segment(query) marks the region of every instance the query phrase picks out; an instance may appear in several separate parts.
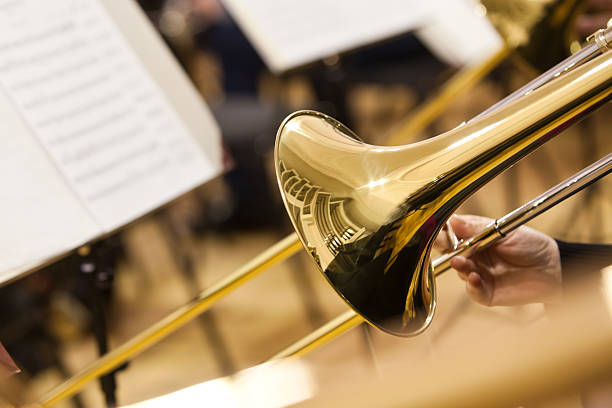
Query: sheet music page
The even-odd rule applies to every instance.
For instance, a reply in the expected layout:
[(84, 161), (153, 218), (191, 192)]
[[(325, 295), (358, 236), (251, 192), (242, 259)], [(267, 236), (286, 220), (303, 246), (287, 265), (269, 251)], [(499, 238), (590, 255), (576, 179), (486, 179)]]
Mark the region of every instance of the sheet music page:
[(224, 168), (223, 153), (220, 130), (211, 112), (202, 97), (170, 50), (165, 44), (158, 32), (135, 0), (118, 1), (114, 0), (98, 0), (102, 4), (132, 50), (142, 62), (144, 68), (154, 80), (191, 135), (200, 146), (208, 160), (216, 170), (215, 174), (222, 172)]
[(220, 132), (206, 106), (134, 0), (0, 0), (0, 284), (12, 279), (105, 233), (116, 228), (222, 172)]
[(426, 45), (444, 61), (457, 66), (476, 64), (503, 47), (503, 41), (482, 12), (482, 5), (472, 0), (379, 0), (375, 2), (367, 0), (310, 0), (306, 2), (294, 0), (222, 0), (225, 5), (272, 71), (281, 72), (322, 58), (410, 31), (415, 30)]
[(16, 109), (5, 96), (0, 86), (0, 283), (17, 277), (32, 267), (54, 256), (68, 251), (101, 234), (102, 230), (65, 181), (48, 155), (42, 148), (39, 142), (30, 131)]
[(344, 51), (409, 31), (421, 25), (426, 17), (436, 8), (435, 1), (409, 0), (378, 0), (374, 2), (367, 0), (311, 0), (307, 1), (289, 0), (223, 0), (224, 4), (256, 48), (270, 69), (276, 72), (280, 72)]
[(425, 24), (420, 28), (415, 33), (428, 49), (444, 62), (457, 67), (478, 65), (504, 47), (504, 41), (486, 16), (486, 8), (478, 2), (473, 0), (434, 0), (440, 8), (428, 17)]
[(103, 7), (94, 0), (0, 0), (0, 84), (21, 113), (33, 133), (40, 141), (65, 178), (105, 232), (114, 229), (161, 205), (218, 174), (219, 166), (211, 161), (193, 138), (113, 24)]

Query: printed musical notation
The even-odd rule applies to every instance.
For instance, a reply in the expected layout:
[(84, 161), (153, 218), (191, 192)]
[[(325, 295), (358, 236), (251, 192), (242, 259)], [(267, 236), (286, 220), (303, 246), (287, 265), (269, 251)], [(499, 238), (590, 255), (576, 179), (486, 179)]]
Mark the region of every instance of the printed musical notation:
[(12, 278), (103, 234), (113, 231), (214, 177), (222, 171), (222, 164), (219, 131), (210, 114), (185, 76), (133, 0), (112, 1), (102, 0), (0, 0), (0, 213), (0, 283)]
[[(0, 16), (0, 26), (4, 27), (0, 39), (0, 82), (40, 141), (79, 196), (87, 205), (103, 229), (113, 229), (202, 182), (213, 170), (174, 112), (135, 56), (129, 49), (101, 6), (92, 0), (59, 0), (53, 2), (25, 1), (17, 3), (4, 2), (4, 11)], [(36, 3), (36, 13), (24, 12)]]

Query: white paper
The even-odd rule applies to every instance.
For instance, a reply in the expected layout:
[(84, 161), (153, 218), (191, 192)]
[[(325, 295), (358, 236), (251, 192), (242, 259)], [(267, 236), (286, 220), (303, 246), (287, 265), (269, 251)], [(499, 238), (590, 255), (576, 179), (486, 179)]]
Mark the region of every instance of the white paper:
[(501, 39), (486, 18), (478, 14), (477, 4), (470, 0), (378, 0), (374, 2), (370, 0), (311, 0), (307, 1), (291, 0), (222, 0), (225, 5), (272, 71), (280, 72), (342, 52), (413, 30), (425, 28), (422, 38), (444, 60), (458, 66), (475, 63), (482, 59), (482, 55), (489, 55), (503, 45)]
[(378, 0), (374, 2), (370, 0), (311, 0), (307, 1), (293, 0), (223, 0), (224, 4), (254, 45), (270, 69), (279, 72), (366, 44), (391, 37), (418, 27), (434, 8), (431, 1), (415, 0)]
[(203, 406), (202, 401), (206, 401), (206, 405), (214, 407), (235, 408), (247, 407), (252, 408), (274, 408), (287, 407), (312, 398), (316, 393), (317, 385), (310, 367), (300, 360), (285, 359), (265, 363), (243, 370), (229, 377), (220, 378), (193, 385), (171, 393), (133, 404), (124, 406), (124, 408), (162, 408), (169, 407), (194, 408)]
[(0, 91), (0, 283), (16, 277), (31, 267), (48, 259), (76, 247), (100, 234), (101, 228), (93, 219), (88, 211), (64, 181), (51, 160), (14, 109)]
[(477, 65), (503, 48), (505, 43), (486, 16), (486, 10), (483, 5), (474, 0), (435, 0), (439, 6), (438, 10), (427, 18), (424, 25), (416, 31), (416, 34), (429, 50), (445, 62), (456, 67)]
[(0, 81), (69, 182), (105, 230), (112, 230), (207, 180), (216, 170), (201, 152), (173, 111), (116, 30), (103, 9), (93, 0), (29, 0), (20, 2), (22, 9), (30, 8), (33, 13), (25, 13), (17, 7), (14, 13), (3, 13), (0, 17), (3, 34), (0, 40)]
[(145, 214), (219, 174), (222, 169), (219, 130), (194, 89), (132, 0), (98, 2), (98, 0), (0, 0), (0, 284), (20, 274)]

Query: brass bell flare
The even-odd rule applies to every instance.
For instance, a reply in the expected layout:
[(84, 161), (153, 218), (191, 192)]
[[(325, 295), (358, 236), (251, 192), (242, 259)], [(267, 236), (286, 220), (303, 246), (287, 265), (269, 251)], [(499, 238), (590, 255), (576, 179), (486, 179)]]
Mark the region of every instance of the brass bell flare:
[(431, 139), (403, 146), (376, 146), (364, 143), (348, 128), (329, 116), (313, 111), (299, 111), (286, 118), (278, 131), (275, 149), (275, 164), (280, 191), (290, 218), (303, 245), (331, 285), (352, 308), (372, 324), (387, 332), (401, 336), (411, 336), (422, 332), (431, 321), (436, 307), (435, 280), (429, 265), (430, 252), (436, 236), (449, 217), (466, 198), (491, 179), (552, 137), (585, 113), (609, 100), (612, 84), (612, 53), (606, 53), (490, 114)]
[[(431, 319), (435, 307), (434, 284), (431, 273), (407, 273), (420, 261), (414, 256), (425, 249), (421, 247), (436, 230), (428, 226), (413, 234), (412, 242), (398, 241), (412, 225), (403, 225), (401, 220), (406, 219), (406, 191), (415, 190), (436, 178), (425, 174), (418, 178), (405, 176), (403, 165), (408, 160), (425, 156), (425, 152), (394, 148), (372, 146), (361, 142), (353, 132), (332, 118), (318, 112), (302, 111), (291, 115), (281, 127), (276, 150), (278, 178), (285, 204), (302, 243), (330, 283), (349, 304), (370, 321), (395, 334), (416, 333)], [(400, 181), (399, 185), (391, 181)], [(395, 321), (399, 315), (401, 321)]]

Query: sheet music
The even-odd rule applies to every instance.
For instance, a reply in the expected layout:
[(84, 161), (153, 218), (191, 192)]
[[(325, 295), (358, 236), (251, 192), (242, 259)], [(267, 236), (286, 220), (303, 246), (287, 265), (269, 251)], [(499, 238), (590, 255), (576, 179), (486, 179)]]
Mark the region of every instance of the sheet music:
[(207, 180), (218, 170), (202, 153), (181, 122), (117, 31), (101, 6), (93, 0), (56, 0), (52, 2), (36, 0), (6, 1), (0, 19), (3, 34), (0, 38), (0, 83), (20, 109), (25, 119), (73, 188), (104, 230), (112, 230)]
[(123, 225), (217, 175), (223, 170), (219, 130), (205, 105), (134, 0), (0, 0), (0, 284), (7, 281)]
[(486, 7), (474, 0), (434, 0), (439, 7), (438, 10), (427, 18), (424, 25), (416, 31), (417, 37), (425, 44), (428, 49), (443, 61), (456, 67), (477, 65), (503, 48), (505, 43), (486, 16)]
[(374, 2), (367, 0), (311, 0), (307, 1), (289, 0), (222, 0), (228, 9), (271, 70), (280, 72), (364, 45), (389, 38), (402, 33), (426, 28), (420, 37), (445, 61), (458, 66), (476, 63), (499, 49), (504, 43), (484, 15), (478, 15), (478, 4), (471, 0), (378, 0)]
[(100, 234), (101, 228), (94, 220), (62, 178), (59, 172), (49, 157), (40, 146), (39, 141), (33, 136), (15, 108), (2, 93), (0, 87), (0, 283), (15, 278), (30, 267), (58, 254), (65, 252), (84, 243)]
[(384, 39), (416, 28), (432, 12), (434, 2), (418, 0), (378, 0), (374, 3), (369, 0), (311, 0), (307, 1), (289, 0), (223, 0), (224, 4), (243, 29), (271, 70), (279, 72), (362, 45)]

